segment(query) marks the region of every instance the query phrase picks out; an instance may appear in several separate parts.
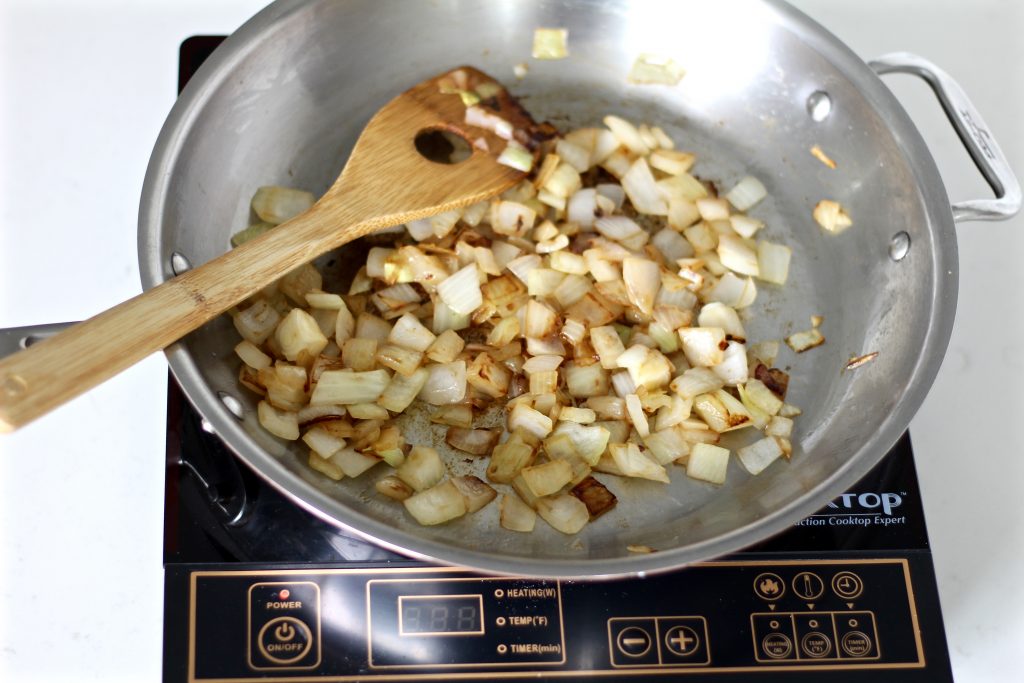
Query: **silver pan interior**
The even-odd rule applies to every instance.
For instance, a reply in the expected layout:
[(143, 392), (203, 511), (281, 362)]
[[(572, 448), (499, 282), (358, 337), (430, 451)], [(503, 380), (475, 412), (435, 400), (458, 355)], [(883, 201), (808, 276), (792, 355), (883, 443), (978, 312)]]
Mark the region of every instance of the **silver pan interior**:
[[(226, 318), (207, 325), (167, 352), (174, 372), (192, 401), (231, 447), (266, 479), (317, 515), (409, 553), (495, 572), (594, 577), (659, 570), (727, 553), (776, 533), (827, 502), (866, 472), (905, 429), (936, 373), (951, 329), (957, 286), (956, 245), (945, 191), (923, 142), (899, 105), (866, 66), (833, 37), (798, 12), (777, 3), (545, 2), (498, 0), (407, 3), (352, 0), (343, 2), (276, 3), (231, 36), (194, 78), (174, 108), (157, 143), (145, 184), (140, 220), (140, 259), (147, 288), (170, 277), (173, 251), (201, 264), (228, 249), (230, 235), (248, 224), (250, 197), (259, 185), (282, 184), (323, 192), (337, 175), (362, 126), (387, 99), (422, 79), (465, 62), (508, 82), (533, 113), (564, 127), (598, 123), (606, 112), (662, 126), (685, 148), (701, 155), (696, 174), (727, 187), (749, 172), (763, 180), (771, 195), (751, 212), (767, 224), (765, 235), (795, 248), (789, 284), (781, 289), (763, 285), (748, 331), (752, 340), (775, 339), (808, 327), (811, 314), (823, 314), (826, 345), (797, 356), (784, 346), (778, 364), (793, 369), (789, 400), (801, 407), (793, 459), (752, 478), (733, 461), (726, 486), (715, 487), (690, 480), (676, 467), (671, 486), (605, 477), (620, 500), (617, 508), (572, 538), (540, 524), (532, 535), (507, 532), (498, 526), (497, 505), (442, 527), (420, 528), (395, 504), (372, 493), (376, 472), (335, 484), (306, 469), (303, 449), (268, 436), (257, 425), (253, 398), (237, 385), (236, 333)], [(641, 51), (671, 56), (689, 71), (677, 87), (627, 85), (626, 74)], [(571, 57), (543, 63), (529, 58), (534, 27), (568, 26)], [(825, 235), (810, 216), (820, 198), (834, 198), (848, 208), (855, 225), (839, 237)], [(833, 110), (822, 122), (811, 119), (806, 102), (815, 90), (829, 93)], [(910, 234), (912, 248), (900, 263), (889, 259), (889, 241), (899, 230)], [(841, 372), (850, 356), (879, 350), (877, 361), (854, 372)], [(217, 397), (221, 392), (237, 397), (245, 408), (244, 419), (233, 418)], [(807, 152), (817, 143), (839, 163), (829, 170)], [(512, 66), (527, 61), (527, 78), (515, 83)], [(648, 545), (660, 552), (643, 555), (628, 552), (628, 545)], [(411, 440), (444, 440), (420, 427)]]

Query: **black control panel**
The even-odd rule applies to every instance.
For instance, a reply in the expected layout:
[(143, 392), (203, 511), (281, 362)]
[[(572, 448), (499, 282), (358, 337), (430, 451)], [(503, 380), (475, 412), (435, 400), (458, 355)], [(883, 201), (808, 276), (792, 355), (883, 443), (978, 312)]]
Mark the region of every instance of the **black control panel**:
[(855, 559), (742, 559), (702, 563), (677, 572), (629, 581), (585, 582), (481, 576), (455, 569), (419, 566), (198, 570), (180, 577), (189, 584), (188, 680), (250, 680), (314, 676), (320, 680), (422, 680), (451, 677), (508, 678), (597, 674), (625, 678), (662, 674), (735, 674), (774, 671), (901, 671), (901, 681), (926, 666), (924, 639), (931, 635), (919, 617), (913, 582), (914, 558), (891, 557)]

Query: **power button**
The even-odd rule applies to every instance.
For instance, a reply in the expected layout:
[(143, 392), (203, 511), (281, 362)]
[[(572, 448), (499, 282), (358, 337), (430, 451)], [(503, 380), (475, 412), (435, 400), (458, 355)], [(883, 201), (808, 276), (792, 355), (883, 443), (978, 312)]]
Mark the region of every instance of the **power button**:
[(309, 653), (313, 645), (313, 639), (311, 631), (306, 624), (293, 617), (277, 617), (264, 625), (259, 634), (257, 641), (259, 652), (266, 659), (276, 664), (290, 665), (300, 661)]
[(250, 667), (257, 670), (310, 669), (316, 668), (320, 662), (320, 601), (319, 586), (311, 582), (267, 583), (251, 584), (249, 591), (249, 645), (248, 660)]

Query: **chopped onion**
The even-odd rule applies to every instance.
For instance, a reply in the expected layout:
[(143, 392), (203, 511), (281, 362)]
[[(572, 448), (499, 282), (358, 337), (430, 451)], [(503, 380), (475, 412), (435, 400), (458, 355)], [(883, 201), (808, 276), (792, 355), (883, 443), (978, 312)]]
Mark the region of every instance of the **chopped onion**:
[(559, 420), (572, 422), (580, 424), (590, 424), (596, 420), (596, 414), (594, 410), (587, 408), (579, 408), (565, 405), (559, 414)]
[(448, 330), (460, 330), (469, 327), (470, 322), (470, 318), (468, 314), (461, 314), (457, 313), (450, 308), (442, 301), (437, 301), (434, 306), (434, 311), (432, 323), (432, 331), (439, 335)]
[(638, 155), (647, 155), (650, 151), (644, 142), (635, 126), (631, 123), (619, 117), (613, 115), (609, 115), (603, 118), (604, 123), (616, 138), (618, 142), (632, 153)]
[(723, 233), (719, 238), (717, 252), (723, 265), (733, 271), (744, 275), (759, 276), (758, 254), (745, 242), (737, 236)]
[(252, 209), (261, 220), (274, 225), (285, 222), (309, 209), (315, 203), (315, 198), (312, 193), (279, 186), (265, 186), (257, 189), (251, 203)]
[(578, 224), (583, 229), (589, 229), (593, 226), (597, 207), (596, 199), (597, 191), (592, 188), (585, 188), (577, 191), (569, 198), (567, 205), (567, 216), (568, 220)]
[(552, 431), (553, 423), (549, 417), (520, 402), (511, 411), (508, 418), (508, 427), (512, 430), (520, 430), (541, 440)]
[(630, 257), (623, 260), (623, 277), (630, 302), (646, 315), (650, 315), (653, 311), (654, 301), (661, 283), (660, 269), (657, 264), (650, 260)]
[(482, 294), (480, 289), (479, 272), (475, 264), (470, 264), (455, 273), (440, 283), (437, 288), (437, 292), (442, 301), (453, 311), (458, 314), (468, 315), (478, 308), (483, 302)]
[(825, 338), (816, 327), (806, 331), (796, 333), (786, 338), (785, 341), (795, 352), (800, 353), (825, 343)]
[(724, 197), (738, 210), (744, 212), (751, 208), (767, 196), (767, 191), (763, 184), (756, 178), (752, 176), (746, 176), (737, 183)]
[(792, 251), (789, 247), (768, 242), (763, 240), (758, 242), (757, 255), (759, 278), (768, 282), (781, 285), (785, 283), (788, 278), (788, 272)]
[(534, 530), (537, 516), (536, 512), (513, 493), (504, 493), (499, 504), (500, 510), (500, 523), (503, 528), (519, 532), (530, 532)]
[(505, 148), (497, 158), (498, 163), (518, 170), (527, 173), (532, 169), (534, 161), (532, 153), (524, 147), (514, 140), (509, 140)]
[(354, 338), (344, 341), (341, 355), (343, 367), (361, 372), (373, 370), (376, 364), (376, 354), (378, 343), (375, 339)]
[(561, 340), (554, 336), (542, 338), (526, 337), (526, 350), (529, 355), (566, 355), (566, 350)]
[(746, 335), (738, 314), (734, 309), (720, 302), (710, 302), (701, 308), (698, 318), (698, 326), (703, 327), (715, 327), (723, 329), (728, 336), (735, 340), (745, 340)]
[(636, 59), (627, 78), (628, 83), (641, 84), (653, 84), (674, 85), (678, 84), (685, 74), (685, 70), (675, 63), (672, 59), (649, 53), (642, 53)]
[(444, 475), (445, 469), (444, 463), (435, 449), (423, 446), (413, 446), (401, 465), (396, 468), (396, 476), (416, 491), (426, 490), (440, 482)]
[(377, 401), (378, 405), (396, 413), (401, 413), (408, 407), (421, 391), (431, 373), (425, 368), (420, 368), (407, 376), (397, 373), (393, 376)]
[(375, 354), (375, 360), (381, 365), (402, 375), (408, 376), (413, 374), (422, 362), (423, 354), (419, 352), (391, 344), (386, 344), (379, 347)]
[(262, 427), (275, 436), (287, 440), (297, 440), (299, 436), (298, 418), (295, 412), (277, 409), (266, 401), (260, 401), (257, 407), (258, 419)]
[(852, 220), (839, 203), (831, 200), (821, 200), (815, 207), (812, 214), (816, 222), (824, 229), (834, 234), (839, 234), (852, 224)]
[(459, 335), (453, 330), (446, 330), (436, 338), (426, 351), (427, 357), (431, 360), (438, 363), (448, 363), (454, 361), (465, 346), (465, 343)]
[(556, 370), (560, 366), (564, 359), (560, 356), (548, 355), (530, 357), (523, 365), (523, 369), (526, 373), (543, 372)]
[(466, 362), (461, 360), (450, 363), (438, 364), (432, 364), (426, 367), (430, 374), (417, 397), (433, 405), (443, 405), (461, 402), (465, 396), (467, 383), (466, 374)]
[(643, 453), (635, 443), (618, 444), (614, 443), (609, 445), (608, 450), (616, 466), (623, 476), (641, 478), (666, 483), (670, 481), (667, 473), (664, 467)]
[(774, 340), (758, 342), (748, 347), (748, 355), (755, 360), (763, 363), (767, 366), (773, 365), (779, 350), (779, 342)]
[(743, 466), (750, 474), (755, 475), (759, 474), (782, 455), (782, 451), (777, 439), (772, 436), (768, 436), (750, 445), (737, 449), (737, 456)]
[(386, 476), (379, 480), (375, 484), (375, 489), (378, 493), (394, 500), (402, 501), (414, 494), (414, 490), (409, 485), (394, 476)]
[(653, 126), (651, 129), (652, 134), (653, 134), (658, 142), (659, 147), (663, 149), (675, 149), (675, 142), (665, 133), (663, 129), (657, 126)]
[[(514, 431), (507, 441), (495, 447), (487, 469), (487, 476), (489, 480), (498, 483), (510, 483), (519, 476), (520, 470), (532, 462), (535, 454), (535, 449), (527, 442), (523, 432)], [(531, 439), (536, 438), (530, 435)]]
[(475, 389), (492, 398), (501, 398), (507, 394), (512, 375), (504, 366), (497, 363), (486, 353), (480, 353), (467, 368), (466, 381)]
[(667, 428), (650, 434), (643, 441), (653, 459), (661, 465), (666, 465), (671, 462), (675, 462), (689, 455), (690, 444), (684, 437), (684, 430), (677, 428)]
[(577, 254), (566, 251), (559, 251), (549, 255), (549, 260), (552, 269), (565, 273), (581, 275), (588, 273), (588, 269), (585, 261), (583, 257)]
[(620, 367), (617, 363), (618, 358), (626, 350), (621, 339), (614, 327), (610, 326), (593, 327), (590, 332), (591, 342), (600, 359), (601, 367), (609, 369)]
[(470, 106), (466, 108), (465, 119), (465, 123), (472, 126), (476, 126), (493, 132), (499, 137), (506, 140), (511, 140), (513, 135), (513, 128), (511, 123), (504, 119), (478, 106)]
[(506, 267), (522, 282), (526, 285), (529, 281), (529, 273), (535, 268), (540, 267), (542, 262), (541, 257), (535, 254), (527, 254), (517, 258), (507, 263)]
[(680, 328), (678, 331), (687, 360), (694, 366), (710, 367), (722, 362), (724, 355), (725, 332), (720, 328), (710, 328), (696, 327), (694, 328)]
[(582, 365), (574, 363), (567, 363), (563, 372), (566, 382), (566, 387), (570, 396), (577, 398), (583, 398), (606, 395), (609, 389), (609, 377), (607, 372), (597, 363)]
[(324, 292), (320, 290), (311, 290), (305, 294), (305, 298), (309, 306), (316, 309), (333, 310), (337, 310), (345, 306), (344, 302), (340, 295)]
[(708, 195), (708, 191), (701, 182), (688, 173), (683, 173), (658, 180), (656, 184), (663, 197), (668, 200), (685, 200), (693, 202)]
[(624, 397), (627, 414), (634, 427), (642, 438), (650, 434), (649, 425), (646, 416), (643, 412), (639, 397), (635, 394), (628, 394)]
[(791, 436), (793, 428), (793, 420), (789, 418), (778, 416), (772, 416), (765, 428), (765, 434), (771, 436), (775, 436), (787, 438)]
[(665, 173), (672, 175), (677, 175), (688, 172), (696, 160), (696, 156), (690, 153), (677, 151), (669, 149), (662, 149), (653, 152), (649, 158), (649, 162), (652, 167)]
[(738, 309), (748, 306), (756, 299), (757, 291), (752, 278), (742, 279), (730, 272), (723, 275), (718, 281), (706, 294), (708, 300), (720, 302)]
[(450, 481), (446, 481), (432, 488), (420, 492), (404, 500), (403, 504), (412, 517), (422, 525), (434, 525), (443, 523), (462, 516), (468, 511), (465, 499), (454, 484)]
[(592, 289), (592, 284), (589, 279), (578, 274), (569, 274), (559, 284), (551, 294), (561, 307), (566, 308), (583, 298)]
[(729, 218), (731, 228), (742, 237), (750, 239), (759, 229), (765, 226), (763, 222), (742, 214), (732, 214)]
[(579, 173), (585, 173), (591, 166), (592, 145), (585, 147), (570, 141), (564, 138), (556, 141), (555, 151), (562, 160), (573, 167)]
[(555, 311), (545, 304), (532, 298), (527, 304), (525, 320), (523, 327), (523, 335), (529, 338), (543, 338), (555, 332), (556, 316)]
[(233, 322), (236, 329), (245, 340), (257, 346), (263, 344), (272, 334), (282, 319), (280, 313), (265, 301), (259, 300), (251, 306), (236, 314), (233, 318)]
[(500, 234), (520, 237), (526, 235), (534, 226), (536, 218), (536, 211), (525, 204), (514, 201), (499, 201), (492, 205), (491, 218), (491, 225), (495, 232)]
[(449, 481), (459, 490), (465, 500), (468, 512), (472, 513), (477, 511), (485, 506), (496, 497), (497, 493), (494, 489), (475, 476), (467, 475), (466, 476), (454, 477)]
[(625, 368), (631, 370), (637, 369), (643, 364), (647, 357), (649, 352), (648, 348), (640, 344), (635, 344), (619, 355), (616, 361), (616, 366), (620, 368)]
[(373, 303), (382, 314), (405, 309), (411, 304), (419, 304), (422, 295), (411, 285), (406, 283), (401, 283), (379, 290), (370, 297)]
[(640, 213), (664, 216), (668, 214), (668, 203), (660, 192), (645, 158), (641, 157), (632, 163), (628, 170), (621, 180), (623, 189), (635, 209)]
[(651, 240), (652, 245), (657, 249), (666, 262), (673, 263), (678, 259), (690, 257), (694, 255), (694, 251), (692, 247), (676, 230), (667, 227), (654, 234)]
[(594, 226), (597, 231), (609, 239), (618, 240), (628, 239), (633, 236), (644, 232), (640, 226), (633, 220), (625, 216), (610, 216), (600, 218), (594, 221)]
[(561, 59), (568, 56), (567, 42), (568, 30), (564, 28), (539, 28), (534, 30), (532, 56), (536, 59), (548, 60)]
[(558, 197), (565, 198), (569, 197), (582, 187), (582, 183), (579, 171), (570, 164), (564, 162), (559, 164), (543, 186), (545, 190)]
[(692, 446), (687, 460), (686, 471), (689, 477), (717, 484), (725, 484), (729, 457), (729, 450), (721, 447), (703, 443), (699, 443)]
[(421, 352), (426, 351), (434, 342), (437, 337), (414, 316), (407, 313), (396, 321), (389, 334), (388, 341), (408, 349)]
[(521, 475), (532, 492), (539, 497), (547, 496), (558, 492), (572, 480), (572, 469), (569, 463), (564, 460), (556, 459), (542, 464), (525, 467), (521, 470)]
[(734, 341), (729, 341), (722, 361), (711, 369), (724, 381), (727, 386), (734, 386), (746, 382), (748, 378), (748, 370), (746, 349), (744, 344)]
[(485, 455), (491, 452), (501, 434), (500, 430), (478, 429), (469, 429), (455, 426), (451, 426), (447, 431), (445, 439), (448, 444), (457, 449), (475, 455)]
[(376, 402), (390, 382), (390, 375), (384, 369), (364, 372), (355, 372), (344, 370), (323, 372), (310, 398), (310, 403), (314, 405), (343, 405)]
[(257, 370), (271, 366), (272, 362), (271, 357), (264, 353), (254, 344), (246, 340), (244, 340), (235, 346), (235, 351), (245, 364)]
[(751, 379), (745, 385), (744, 389), (750, 402), (760, 410), (771, 416), (776, 415), (781, 409), (783, 405), (783, 401), (770, 389), (762, 382), (756, 379)]
[(565, 534), (576, 534), (589, 521), (590, 517), (586, 505), (574, 496), (567, 494), (560, 494), (537, 499), (537, 512), (550, 526)]

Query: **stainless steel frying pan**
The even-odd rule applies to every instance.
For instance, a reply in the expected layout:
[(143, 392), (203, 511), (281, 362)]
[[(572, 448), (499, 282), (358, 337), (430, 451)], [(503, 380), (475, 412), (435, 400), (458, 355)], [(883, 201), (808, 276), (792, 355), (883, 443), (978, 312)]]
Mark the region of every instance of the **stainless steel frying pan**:
[[(955, 221), (1005, 219), (1018, 211), (1022, 193), (994, 140), (960, 88), (935, 66), (910, 54), (897, 54), (866, 64), (823, 28), (781, 2), (685, 3), (561, 0), (536, 4), (507, 0), (398, 3), (367, 0), (292, 2), (281, 0), (254, 17), (223, 44), (193, 78), (171, 112), (152, 155), (140, 211), (139, 254), (145, 288), (220, 254), (249, 219), (249, 198), (259, 185), (282, 184), (322, 192), (337, 175), (363, 124), (395, 93), (450, 66), (467, 62), (507, 81), (535, 115), (565, 127), (598, 123), (607, 112), (658, 125), (701, 158), (694, 172), (727, 187), (749, 172), (763, 180), (771, 195), (751, 213), (767, 223), (767, 234), (794, 247), (790, 282), (782, 289), (763, 287), (748, 332), (752, 340), (775, 339), (808, 327), (811, 314), (824, 315), (825, 345), (796, 357), (785, 346), (778, 364), (793, 368), (789, 399), (804, 409), (794, 437), (795, 457), (752, 478), (733, 462), (726, 485), (714, 488), (673, 472), (671, 485), (606, 477), (620, 504), (574, 538), (540, 524), (532, 535), (501, 530), (495, 505), (445, 526), (421, 528), (397, 505), (374, 494), (375, 470), (355, 480), (333, 483), (307, 469), (303, 449), (268, 436), (257, 424), (254, 398), (237, 383), (236, 334), (227, 319), (208, 325), (167, 351), (172, 370), (189, 398), (226, 443), (270, 483), (323, 519), (406, 553), (492, 572), (556, 576), (608, 576), (662, 570), (733, 551), (776, 533), (829, 501), (864, 475), (905, 430), (937, 373), (953, 324), (958, 281)], [(950, 205), (935, 165), (916, 128), (877, 75), (896, 71), (917, 74), (929, 83), (997, 198)], [(677, 87), (627, 85), (626, 73), (642, 51), (673, 57), (689, 71)], [(568, 27), (571, 57), (542, 63), (529, 59), (532, 31), (541, 26)], [(811, 219), (811, 209), (822, 197), (839, 200), (855, 221), (841, 236), (826, 235)], [(411, 420), (406, 437), (414, 443), (444, 441), (422, 421)], [(849, 357), (878, 350), (877, 360), (853, 372), (842, 372)], [(808, 154), (811, 146), (820, 145), (839, 165), (832, 171)], [(516, 84), (511, 67), (528, 61), (530, 73)], [(659, 552), (639, 555), (628, 552), (627, 545), (648, 545)]]

